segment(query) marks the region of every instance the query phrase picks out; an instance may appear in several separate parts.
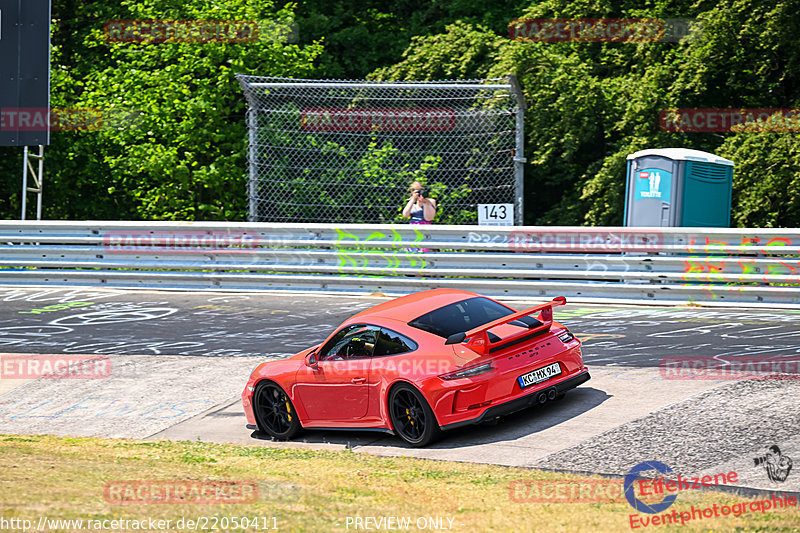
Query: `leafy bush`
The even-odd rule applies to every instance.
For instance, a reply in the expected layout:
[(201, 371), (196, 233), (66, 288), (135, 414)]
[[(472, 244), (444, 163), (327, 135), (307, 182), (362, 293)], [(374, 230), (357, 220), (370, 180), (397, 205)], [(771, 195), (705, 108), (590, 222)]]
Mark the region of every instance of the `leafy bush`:
[(611, 3), (598, 0), (546, 0), (515, 14), (515, 18), (667, 18), (686, 17), (700, 20), (703, 31), (679, 42), (604, 43), (558, 42), (516, 42), (473, 22), (448, 25), (441, 34), (416, 37), (398, 64), (376, 70), (371, 76), (380, 79), (434, 79), (450, 73), (469, 78), (517, 74), (529, 105), (526, 114), (526, 175), (525, 220), (526, 224), (622, 225), (625, 184), (625, 156), (639, 149), (677, 146), (704, 150), (734, 159), (735, 164), (733, 219), (736, 224), (752, 226), (800, 226), (797, 191), (800, 173), (795, 134), (761, 133), (676, 133), (659, 130), (659, 111), (671, 108), (798, 107), (800, 49), (796, 45), (796, 29), (800, 24), (800, 3), (752, 0), (722, 0), (712, 3), (690, 1), (642, 3), (630, 1)]
[[(313, 68), (313, 59), (322, 51), (321, 45), (297, 46), (270, 34), (253, 43), (110, 43), (103, 36), (103, 25), (108, 20), (129, 19), (251, 20), (278, 24), (293, 19), (291, 7), (277, 7), (271, 1), (227, 0), (213, 3), (206, 0), (132, 0), (93, 2), (54, 0), (52, 103), (53, 107), (87, 107), (127, 116), (130, 111), (137, 120), (119, 123), (95, 132), (53, 132), (51, 146), (46, 149), (45, 218), (202, 220), (206, 219), (243, 220), (246, 216), (246, 105), (235, 77), (236, 73), (289, 76), (306, 76)], [(3, 163), (0, 182), (9, 195), (19, 187), (19, 168)]]

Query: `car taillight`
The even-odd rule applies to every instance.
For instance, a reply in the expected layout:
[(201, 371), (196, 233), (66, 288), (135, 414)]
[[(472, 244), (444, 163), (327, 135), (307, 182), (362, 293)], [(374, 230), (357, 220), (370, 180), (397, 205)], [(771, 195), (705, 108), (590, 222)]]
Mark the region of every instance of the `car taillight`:
[(564, 343), (567, 343), (571, 341), (575, 338), (573, 334), (568, 330), (566, 330), (558, 336), (559, 340), (560, 340)]
[(456, 371), (440, 375), (439, 378), (446, 380), (450, 380), (476, 376), (490, 372), (494, 368), (490, 362), (466, 368)]

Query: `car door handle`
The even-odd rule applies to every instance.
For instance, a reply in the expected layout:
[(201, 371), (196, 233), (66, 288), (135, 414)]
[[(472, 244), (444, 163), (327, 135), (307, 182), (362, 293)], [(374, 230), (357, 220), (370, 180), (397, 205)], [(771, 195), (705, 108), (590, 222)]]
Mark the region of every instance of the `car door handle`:
[(360, 377), (358, 378), (354, 378), (350, 381), (352, 381), (352, 383), (357, 384), (365, 383), (366, 382), (366, 378)]

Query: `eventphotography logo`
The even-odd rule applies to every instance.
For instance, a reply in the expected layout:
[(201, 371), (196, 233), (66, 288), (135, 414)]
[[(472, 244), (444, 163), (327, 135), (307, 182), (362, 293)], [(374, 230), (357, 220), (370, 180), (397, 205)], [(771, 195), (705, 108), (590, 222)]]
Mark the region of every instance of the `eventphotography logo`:
[(648, 503), (638, 498), (635, 492), (635, 484), (640, 481), (640, 473), (654, 471), (663, 474), (668, 474), (672, 472), (671, 468), (665, 464), (657, 461), (646, 461), (638, 464), (633, 467), (624, 478), (623, 490), (628, 503), (636, 510), (644, 513), (653, 514), (661, 512), (667, 509), (674, 503), (677, 498), (676, 494), (664, 492), (664, 496), (662, 500), (655, 503)]
[[(746, 513), (765, 513), (771, 510), (779, 510), (797, 506), (797, 498), (793, 496), (772, 494), (767, 498), (721, 506), (717, 504), (703, 507), (692, 505), (687, 509), (670, 509), (676, 501), (678, 492), (732, 484), (739, 481), (739, 473), (732, 471), (710, 475), (684, 477), (679, 474), (673, 479), (673, 470), (665, 464), (657, 461), (645, 461), (634, 466), (625, 477), (624, 484), (625, 496), (629, 503), (637, 512), (629, 515), (629, 524), (631, 529), (638, 529), (651, 526), (682, 525), (707, 518), (739, 517)], [(652, 472), (663, 475), (657, 477), (640, 479), (640, 475)], [(764, 456), (755, 459), (766, 463), (771, 458)], [(771, 448), (769, 453), (776, 457), (781, 453)]]
[(772, 445), (766, 450), (765, 454), (754, 458), (754, 466), (763, 466), (769, 480), (776, 483), (784, 483), (792, 470), (793, 462), (791, 458), (781, 453), (780, 448), (776, 445)]

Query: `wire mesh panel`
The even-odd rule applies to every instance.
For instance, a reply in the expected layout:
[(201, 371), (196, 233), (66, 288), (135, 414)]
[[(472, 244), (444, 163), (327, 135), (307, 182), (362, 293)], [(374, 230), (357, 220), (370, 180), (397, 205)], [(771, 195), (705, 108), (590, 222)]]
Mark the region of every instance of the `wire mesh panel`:
[(400, 212), (409, 199), (411, 182), (420, 181), (439, 205), (435, 223), (466, 224), (477, 222), (477, 204), (518, 203), (521, 197), (521, 155), (517, 142), (519, 108), (516, 93), (507, 80), (476, 80), (445, 82), (320, 81), (238, 75), (248, 104), (250, 221), (278, 222), (324, 222), (389, 223), (403, 220)]

